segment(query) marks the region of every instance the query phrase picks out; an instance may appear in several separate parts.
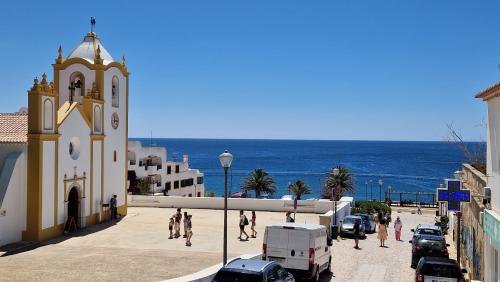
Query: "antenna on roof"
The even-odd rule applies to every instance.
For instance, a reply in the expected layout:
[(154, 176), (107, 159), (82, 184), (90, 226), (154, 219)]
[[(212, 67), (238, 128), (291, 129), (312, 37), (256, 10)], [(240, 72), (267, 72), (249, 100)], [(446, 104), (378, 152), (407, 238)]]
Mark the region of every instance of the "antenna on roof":
[(94, 32), (96, 22), (95, 18), (91, 17), (90, 21), (91, 27), (91, 32)]

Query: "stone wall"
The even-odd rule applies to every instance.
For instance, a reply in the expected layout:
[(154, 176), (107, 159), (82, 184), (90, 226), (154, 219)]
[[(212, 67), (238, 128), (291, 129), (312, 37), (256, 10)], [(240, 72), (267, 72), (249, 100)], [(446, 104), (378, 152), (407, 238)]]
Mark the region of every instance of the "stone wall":
[[(482, 202), (482, 197), (476, 197), (483, 193), (483, 189), (486, 185), (487, 180), (485, 175), (468, 164), (462, 164), (462, 170), (464, 174), (462, 178), (463, 185), (463, 189), (467, 189), (471, 190), (471, 201), (469, 204), (465, 203), (461, 203), (462, 217), (461, 240), (460, 246), (461, 250), (461, 265), (466, 268), (470, 279), (479, 280), (484, 281), (484, 235), (482, 223), (482, 213), (484, 209)], [(456, 234), (454, 237), (456, 241)]]

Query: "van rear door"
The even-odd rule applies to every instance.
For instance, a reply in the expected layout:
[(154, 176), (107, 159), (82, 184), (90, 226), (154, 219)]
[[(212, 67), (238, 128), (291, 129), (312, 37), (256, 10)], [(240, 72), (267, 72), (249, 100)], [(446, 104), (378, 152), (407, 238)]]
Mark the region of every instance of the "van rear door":
[(281, 227), (267, 227), (266, 233), (267, 237), (267, 242), (266, 240), (267, 248), (267, 260), (271, 261), (275, 261), (280, 264), (284, 267), (286, 267), (286, 259), (288, 239), (289, 233), (288, 235), (288, 230)]
[(311, 231), (307, 230), (290, 229), (288, 237), (288, 245), (286, 257), (287, 258), (286, 265), (287, 268), (295, 269), (308, 270), (309, 268), (309, 259), (310, 237)]

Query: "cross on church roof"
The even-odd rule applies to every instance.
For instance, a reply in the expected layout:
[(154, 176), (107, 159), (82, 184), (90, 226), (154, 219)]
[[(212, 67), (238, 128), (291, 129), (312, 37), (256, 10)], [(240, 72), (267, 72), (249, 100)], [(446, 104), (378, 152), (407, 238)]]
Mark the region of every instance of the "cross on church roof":
[(447, 180), (447, 188), (441, 189), (437, 188), (437, 202), (448, 202), (448, 211), (460, 211), (460, 202), (470, 202), (470, 190), (461, 190), (461, 181), (457, 180)]

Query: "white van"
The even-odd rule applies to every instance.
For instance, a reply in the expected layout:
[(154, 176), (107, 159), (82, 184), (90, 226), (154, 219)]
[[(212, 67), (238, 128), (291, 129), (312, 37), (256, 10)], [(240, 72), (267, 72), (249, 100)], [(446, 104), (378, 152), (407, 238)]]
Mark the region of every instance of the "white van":
[(320, 273), (325, 270), (331, 271), (331, 257), (330, 248), (327, 242), (327, 231), (325, 226), (316, 224), (307, 224), (286, 223), (266, 226), (263, 244), (263, 260), (274, 261), (278, 263), (289, 271), (296, 277), (311, 279), (318, 281)]

